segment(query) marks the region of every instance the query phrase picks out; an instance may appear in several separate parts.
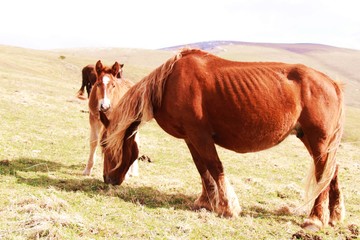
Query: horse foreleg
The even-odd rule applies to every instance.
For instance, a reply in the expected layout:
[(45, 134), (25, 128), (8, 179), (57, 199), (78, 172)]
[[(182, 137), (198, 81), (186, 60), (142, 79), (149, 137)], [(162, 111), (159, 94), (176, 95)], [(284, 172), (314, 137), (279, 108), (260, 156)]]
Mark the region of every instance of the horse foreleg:
[(90, 116), (90, 151), (88, 161), (86, 166), (83, 172), (83, 175), (87, 175), (88, 176), (91, 174), (94, 163), (95, 165), (96, 155), (96, 149), (98, 144), (98, 140), (99, 130), (101, 126), (100, 124), (101, 124), (99, 120), (94, 120), (96, 119), (92, 116)]
[[(128, 172), (126, 174), (125, 179), (129, 178), (127, 177), (139, 176), (139, 169), (138, 160), (137, 158), (129, 168)], [(135, 141), (137, 145), (138, 147), (140, 143), (139, 135), (137, 132), (135, 136)]]
[(201, 175), (202, 185), (202, 193), (194, 203), (194, 209), (199, 209), (204, 208), (210, 211), (215, 211), (219, 201), (218, 193), (218, 189), (217, 188), (216, 183), (207, 170), (205, 173)]
[(139, 176), (139, 172), (138, 159), (136, 159), (130, 167), (126, 175), (130, 176), (131, 177), (135, 176)]
[(206, 165), (204, 164), (203, 163), (197, 151), (194, 147), (190, 142), (186, 142), (189, 149), (193, 158), (193, 160), (201, 177), (202, 183), (202, 192), (200, 196), (195, 200), (194, 205), (194, 209), (197, 210), (203, 208), (204, 208), (210, 211), (215, 211), (215, 209), (218, 204), (218, 192), (217, 188), (216, 183), (212, 177), (207, 169)]
[[(188, 141), (186, 141), (196, 166), (201, 176), (202, 180), (202, 193), (198, 199), (194, 203), (196, 209), (203, 208), (217, 213), (222, 216), (229, 217), (236, 217), (241, 212), (241, 208), (239, 205), (238, 199), (232, 187), (225, 177), (223, 171), (222, 165), (217, 155), (216, 150), (214, 144), (211, 144), (212, 147), (208, 148), (203, 148), (207, 150), (200, 154), (196, 147)], [(210, 162), (212, 158), (216, 158), (215, 164), (218, 167), (214, 167)], [(208, 153), (212, 156), (207, 157)]]
[(219, 202), (217, 206), (216, 212), (221, 216), (228, 217), (236, 217), (240, 214), (241, 210), (241, 208), (239, 204), (238, 199), (233, 188), (226, 177), (222, 174), (215, 181), (217, 185), (218, 189), (219, 198)]

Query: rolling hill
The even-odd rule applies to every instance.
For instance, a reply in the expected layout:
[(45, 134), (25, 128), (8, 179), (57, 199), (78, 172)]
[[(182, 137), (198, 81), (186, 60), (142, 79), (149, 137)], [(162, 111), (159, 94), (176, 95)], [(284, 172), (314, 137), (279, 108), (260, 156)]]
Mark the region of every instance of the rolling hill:
[(75, 71), (72, 74), (79, 76), (76, 78), (80, 79), (80, 72), (82, 67), (90, 63), (95, 63), (98, 59), (102, 59), (106, 63), (111, 64), (115, 61), (125, 63), (125, 76), (136, 81), (140, 80), (145, 75), (162, 63), (180, 49), (185, 47), (198, 48), (205, 50), (224, 58), (239, 61), (276, 61), (292, 63), (299, 63), (307, 65), (323, 72), (334, 79), (345, 83), (345, 98), (346, 104), (355, 107), (360, 108), (360, 76), (357, 72), (360, 65), (360, 51), (317, 44), (284, 44), (252, 43), (229, 41), (215, 41), (211, 42), (203, 42), (165, 48), (157, 50), (109, 48), (90, 49), (86, 48), (74, 49), (60, 49), (49, 51), (43, 51), (4, 46), (0, 46), (0, 68), (7, 72), (12, 66), (19, 65), (15, 68), (25, 68), (31, 71), (37, 71), (30, 67), (27, 60), (35, 60), (50, 55), (54, 58), (65, 57), (62, 62)]

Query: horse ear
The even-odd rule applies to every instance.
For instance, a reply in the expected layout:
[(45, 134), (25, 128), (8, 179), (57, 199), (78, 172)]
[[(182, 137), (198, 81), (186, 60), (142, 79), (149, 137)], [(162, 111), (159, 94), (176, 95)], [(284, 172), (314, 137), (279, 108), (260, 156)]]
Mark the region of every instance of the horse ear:
[(117, 62), (116, 61), (112, 67), (112, 74), (115, 78), (116, 77), (120, 69), (120, 64)]
[(116, 78), (121, 79), (122, 79), (122, 72), (123, 70), (122, 69), (124, 65), (125, 64), (120, 64), (120, 68), (118, 74), (117, 72)]
[(95, 69), (97, 74), (100, 75), (101, 72), (103, 68), (103, 67), (102, 63), (99, 59), (96, 64)]
[(105, 127), (106, 128), (109, 126), (110, 122), (108, 118), (107, 117), (104, 112), (100, 111), (99, 112), (100, 116), (100, 120)]

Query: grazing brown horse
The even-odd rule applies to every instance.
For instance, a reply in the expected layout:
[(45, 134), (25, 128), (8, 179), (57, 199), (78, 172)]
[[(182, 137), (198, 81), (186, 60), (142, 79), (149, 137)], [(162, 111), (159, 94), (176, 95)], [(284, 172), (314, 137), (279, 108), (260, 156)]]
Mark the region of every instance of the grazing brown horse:
[(337, 83), (324, 74), (301, 64), (236, 62), (223, 59), (199, 50), (183, 50), (133, 86), (124, 96), (111, 114), (110, 120), (103, 132), (104, 174), (104, 182), (114, 184), (121, 184), (128, 168), (137, 157), (137, 147), (134, 137), (139, 125), (154, 118), (163, 130), (174, 137), (184, 139), (202, 179), (202, 193), (195, 203), (195, 208), (206, 208), (226, 217), (237, 216), (241, 210), (233, 189), (225, 176), (223, 166), (216, 151), (215, 144), (239, 153), (254, 152), (266, 149), (276, 145), (286, 138), (294, 129), (297, 133), (297, 137), (303, 142), (313, 159), (314, 164), (308, 186), (308, 199), (314, 201), (312, 209), (302, 227), (314, 230), (320, 229), (328, 224), (333, 225), (344, 218), (345, 212), (342, 193), (338, 184), (338, 167), (335, 157), (341, 139), (343, 128), (343, 94), (341, 84)]
[[(98, 144), (99, 134), (100, 130), (102, 126), (100, 117), (100, 113), (107, 115), (110, 111), (112, 104), (116, 104), (121, 98), (130, 88), (133, 84), (131, 81), (121, 78), (116, 77), (122, 69), (123, 65), (116, 62), (114, 64), (111, 68), (103, 65), (100, 60), (96, 64), (95, 69), (97, 78), (94, 86), (91, 91), (88, 104), (89, 106), (89, 117), (91, 133), (90, 134), (90, 152), (88, 162), (83, 172), (84, 175), (90, 175), (95, 161), (96, 149)], [(129, 176), (138, 176), (138, 164), (137, 159), (132, 166), (129, 171)]]
[[(88, 95), (88, 99), (90, 97), (90, 93), (93, 85), (95, 84), (97, 77), (94, 65), (86, 65), (82, 70), (82, 83), (81, 87), (77, 93), (77, 97), (84, 100), (86, 99), (84, 96), (84, 89), (85, 87)], [(122, 78), (122, 73), (123, 63), (122, 65), (121, 63), (119, 72), (116, 75), (117, 78)]]

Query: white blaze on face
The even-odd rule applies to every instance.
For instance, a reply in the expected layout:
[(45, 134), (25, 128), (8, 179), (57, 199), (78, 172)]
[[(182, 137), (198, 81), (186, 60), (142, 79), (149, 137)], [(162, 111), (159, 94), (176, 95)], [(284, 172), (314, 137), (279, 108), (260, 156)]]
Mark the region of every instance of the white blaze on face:
[(100, 100), (100, 110), (105, 110), (105, 111), (109, 109), (110, 107), (110, 100), (107, 95), (106, 90), (107, 86), (110, 81), (110, 78), (108, 76), (104, 76), (103, 78), (104, 90), (104, 98)]

